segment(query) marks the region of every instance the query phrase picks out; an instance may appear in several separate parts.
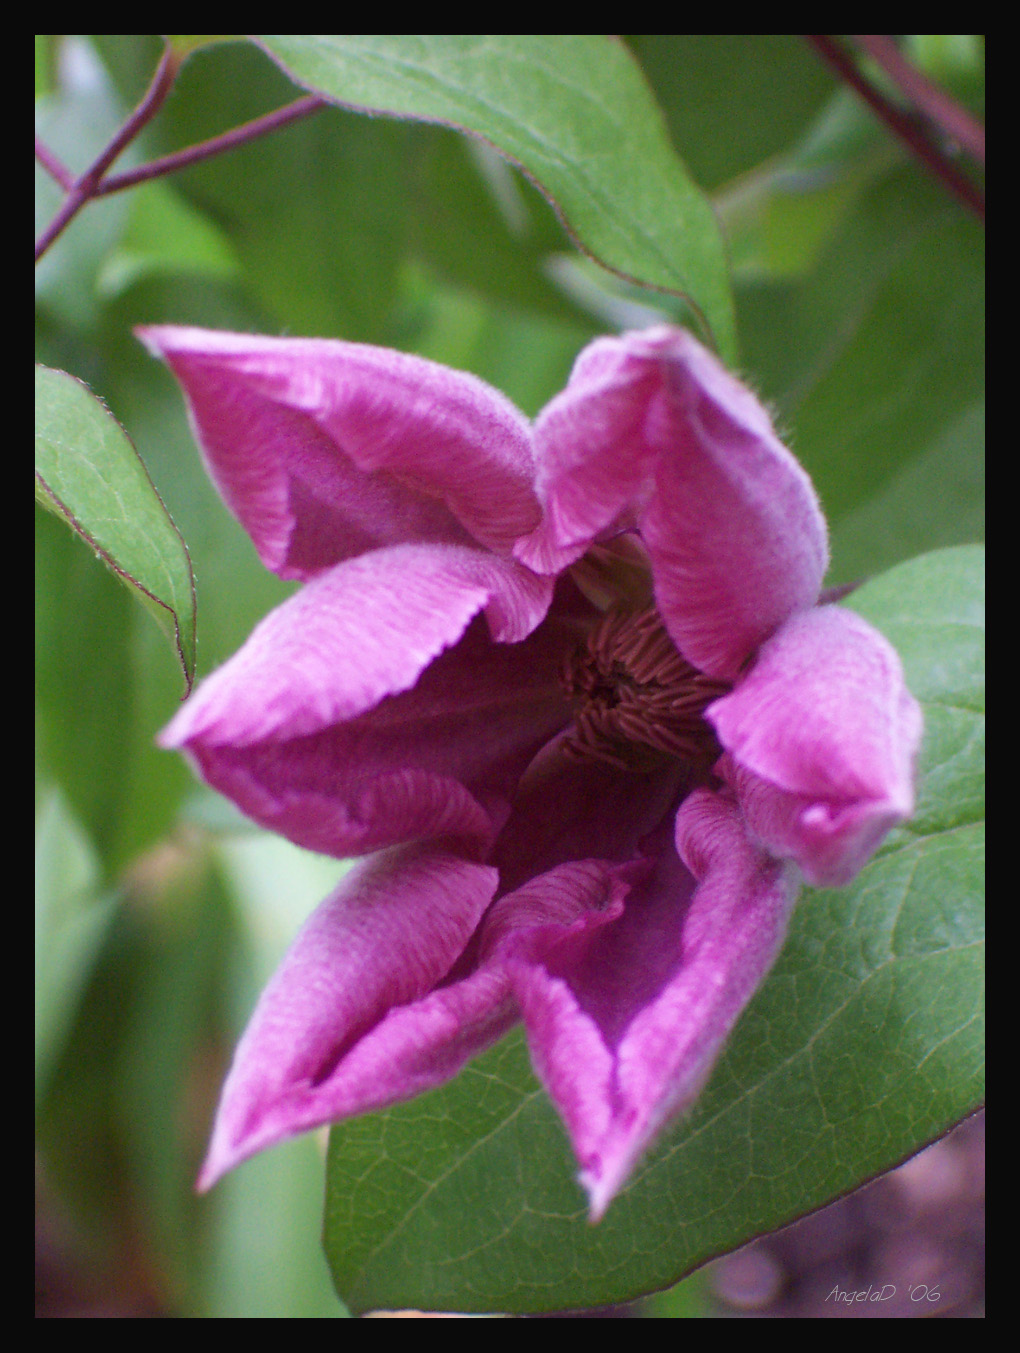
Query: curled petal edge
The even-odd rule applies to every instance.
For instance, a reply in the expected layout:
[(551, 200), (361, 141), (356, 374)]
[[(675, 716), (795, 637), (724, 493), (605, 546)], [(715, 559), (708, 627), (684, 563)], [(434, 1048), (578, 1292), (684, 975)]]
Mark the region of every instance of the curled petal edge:
[(891, 829), (913, 813), (915, 760), (924, 728), (920, 708), (907, 688), (899, 656), (883, 636), (859, 616), (839, 606), (823, 606), (792, 617), (761, 650), (753, 667), (729, 694), (714, 702), (705, 712), (725, 752), (720, 769), (737, 794), (751, 830), (772, 854), (795, 862), (814, 886), (843, 886), (853, 878)]
[(284, 577), (306, 579), (344, 558), (378, 546), (413, 541), (477, 544), (504, 556), (538, 521), (529, 420), (500, 392), (474, 376), (416, 356), (369, 345), (327, 339), (279, 338), (173, 326), (145, 326), (135, 331), (149, 351), (169, 364), (185, 392), (197, 439), (224, 500), (250, 534), (266, 566)]
[(537, 628), (550, 606), (554, 582), (491, 554), (458, 546), (404, 545), (381, 550), (341, 563), (317, 577), (268, 615), (231, 659), (204, 681), (159, 737), (160, 746), (177, 748), (191, 744), (243, 746), (271, 739), (298, 738), (355, 718), (387, 697), (410, 689), (437, 655), (458, 641), (475, 615), (483, 610), (495, 641), (517, 643)]

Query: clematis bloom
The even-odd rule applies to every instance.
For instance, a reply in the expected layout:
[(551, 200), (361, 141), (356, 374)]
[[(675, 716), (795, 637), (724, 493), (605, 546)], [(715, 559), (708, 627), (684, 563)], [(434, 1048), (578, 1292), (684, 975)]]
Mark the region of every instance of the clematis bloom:
[(204, 1188), (253, 1152), (320, 1125), (389, 1105), (437, 1085), (522, 1019), (535, 1068), (565, 1124), (597, 1219), (662, 1127), (694, 1101), (728, 1035), (780, 949), (801, 876), (818, 885), (845, 884), (913, 805), (913, 764), (922, 724), (895, 653), (881, 635), (849, 610), (819, 600), (827, 561), (826, 529), (813, 488), (754, 396), (686, 332), (665, 326), (595, 341), (580, 354), (567, 386), (531, 424), (500, 394), (475, 378), (412, 356), (340, 341), (276, 339), (164, 326), (139, 331), (180, 380), (210, 473), (267, 567), (304, 585), (258, 626), (242, 649), (198, 688), (161, 736), (254, 820), (305, 847), (340, 857), (370, 855), (311, 916), (261, 998), (233, 1059), (200, 1182)]

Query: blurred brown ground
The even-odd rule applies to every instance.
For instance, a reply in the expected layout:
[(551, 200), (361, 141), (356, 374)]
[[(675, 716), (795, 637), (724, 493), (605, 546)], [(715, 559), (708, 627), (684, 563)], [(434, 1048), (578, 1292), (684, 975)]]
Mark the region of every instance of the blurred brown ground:
[(816, 1213), (715, 1262), (708, 1271), (709, 1288), (720, 1314), (758, 1318), (983, 1318), (984, 1312), (984, 1112), (980, 1113), (895, 1170)]

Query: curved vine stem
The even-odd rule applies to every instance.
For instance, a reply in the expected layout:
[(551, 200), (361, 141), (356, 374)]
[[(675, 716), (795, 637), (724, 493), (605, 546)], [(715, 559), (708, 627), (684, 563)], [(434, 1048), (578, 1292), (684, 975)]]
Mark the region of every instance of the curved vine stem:
[(203, 142), (159, 158), (139, 167), (105, 179), (99, 186), (95, 195), (101, 196), (119, 192), (141, 182), (167, 174), (231, 149), (318, 111), (327, 105), (318, 96), (309, 95)]
[[(73, 219), (88, 200), (95, 196), (104, 173), (162, 106), (176, 79), (179, 62), (167, 43), (148, 89), (135, 109), (97, 158), (70, 186), (58, 212), (36, 242), (35, 254), (36, 262)], [(50, 155), (51, 164), (56, 158)]]
[(35, 144), (36, 157), (45, 169), (65, 191), (66, 196), (55, 216), (36, 241), (35, 254), (37, 262), (88, 201), (164, 175), (231, 149), (313, 113), (326, 106), (324, 100), (310, 95), (203, 142), (159, 158), (137, 168), (108, 177), (106, 172), (122, 152), (161, 108), (174, 84), (179, 67), (179, 59), (167, 44), (149, 87), (139, 104), (98, 157), (80, 176), (76, 177), (37, 136)]
[[(889, 75), (914, 102), (917, 111), (907, 110), (890, 100), (868, 78), (844, 48), (830, 35), (804, 35), (806, 39), (907, 146), (918, 159), (953, 192), (956, 197), (983, 221), (985, 216), (984, 194), (959, 166), (946, 149), (929, 135), (929, 121), (962, 145), (966, 143), (945, 123), (949, 108), (955, 109), (953, 127), (962, 128), (967, 123), (980, 129), (983, 158), (983, 129), (945, 93), (933, 86), (903, 58), (890, 39), (889, 44), (897, 54), (896, 74), (890, 68)], [(884, 35), (871, 35), (860, 39), (879, 64), (889, 60), (890, 55)], [(938, 112), (933, 101), (920, 98), (921, 82), (939, 95)], [(972, 129), (964, 135), (973, 136)]]
[(915, 107), (980, 164), (985, 165), (985, 128), (971, 113), (952, 98), (906, 58), (889, 35), (851, 35), (855, 41), (883, 70)]

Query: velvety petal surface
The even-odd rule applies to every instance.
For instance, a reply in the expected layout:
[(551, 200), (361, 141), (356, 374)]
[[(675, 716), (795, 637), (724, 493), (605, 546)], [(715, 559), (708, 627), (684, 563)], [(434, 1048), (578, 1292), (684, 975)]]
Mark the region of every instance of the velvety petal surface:
[(544, 515), (541, 525), (516, 547), (516, 555), (538, 571), (556, 572), (576, 560), (602, 532), (633, 526), (651, 488), (653, 450), (648, 444), (645, 427), (648, 408), (662, 382), (657, 362), (629, 351), (626, 340), (639, 337), (631, 334), (621, 338), (597, 338), (577, 356), (567, 387), (538, 414), (534, 430), (536, 484)]
[(496, 870), (429, 849), (409, 848), (377, 856), (347, 877), (309, 919), (261, 997), (238, 1048), (222, 1094), (209, 1151), (198, 1183), (205, 1190), (228, 1170), (257, 1151), (315, 1127), (405, 1098), (451, 1076), (470, 1054), (506, 1028), (505, 984), (486, 974), (444, 1004), (441, 992), (421, 1006), (460, 958), (497, 886)]
[(347, 557), (400, 542), (478, 543), (503, 554), (538, 522), (540, 513), (534, 492), (530, 425), (506, 397), (474, 376), (413, 356), (381, 348), (332, 340), (273, 338), (172, 326), (151, 326), (136, 331), (151, 352), (167, 361), (185, 392), (196, 437), (223, 498), (251, 536), (265, 565), (285, 577), (306, 579)]
[(182, 746), (200, 739), (206, 745), (245, 746), (262, 740), (300, 737), (350, 719), (378, 704), (382, 698), (408, 689), (435, 658), (459, 639), (475, 615), (484, 608), (495, 640), (516, 643), (532, 631), (547, 612), (553, 589), (551, 581), (482, 551), (453, 546), (407, 545), (375, 551), (332, 567), (278, 607), (257, 626), (243, 648), (202, 684), (160, 737), (163, 746)]
[(483, 951), (506, 967), (525, 1022), (533, 1061), (568, 1130), (596, 1220), (625, 1181), (640, 1155), (663, 1125), (693, 1102), (729, 1032), (778, 953), (796, 892), (790, 875), (749, 840), (733, 800), (699, 789), (684, 801), (676, 821), (676, 850), (671, 840), (650, 841), (646, 859), (618, 866), (594, 859), (561, 865), (498, 901), (484, 923)]
[(724, 764), (752, 830), (772, 854), (795, 860), (810, 883), (823, 886), (843, 885), (853, 877), (891, 827), (908, 818), (913, 810), (914, 763), (922, 732), (921, 709), (907, 690), (899, 657), (884, 636), (850, 610), (825, 605), (792, 617), (762, 648), (753, 667), (732, 692), (712, 704), (706, 712), (728, 757)]
[[(845, 883), (913, 804), (913, 765), (922, 725), (894, 650), (858, 616), (817, 600), (828, 557), (824, 522), (812, 487), (756, 398), (686, 331), (666, 326), (595, 341), (580, 354), (567, 387), (530, 426), (504, 397), (475, 378), (405, 354), (336, 341), (276, 339), (164, 326), (139, 331), (180, 380), (212, 476), (269, 567), (306, 585), (260, 624), (240, 651), (202, 684), (160, 737), (254, 820), (305, 847), (342, 857), (381, 851), (347, 879), (310, 919), (259, 1003), (226, 1083), (201, 1186), (255, 1152), (302, 1131), (402, 1100), (441, 1083), (523, 1016), (534, 1065), (563, 1119), (597, 1220), (662, 1127), (689, 1107), (783, 941), (800, 871), (815, 884)], [(655, 647), (611, 649), (622, 633), (616, 607), (640, 619), (654, 602), (674, 645), (725, 694), (705, 711), (723, 750), (711, 781), (680, 759), (593, 761), (571, 727), (577, 700), (614, 701), (624, 680), (653, 700), (676, 659), (656, 622)], [(574, 679), (599, 646), (597, 680)], [(687, 709), (688, 691), (671, 689), (669, 715)]]
[(517, 546), (517, 556), (537, 569), (555, 570), (575, 560), (597, 536), (636, 526), (651, 559), (657, 604), (674, 642), (689, 661), (713, 677), (734, 680), (748, 656), (792, 613), (815, 604), (828, 560), (825, 524), (809, 477), (777, 436), (766, 412), (753, 394), (687, 332), (664, 326), (595, 341), (579, 357), (567, 388), (539, 415), (535, 429), (538, 487), (545, 514), (541, 528)]
[[(484, 604), (486, 592), (480, 585), (449, 593), (450, 574), (441, 575), (443, 636), (454, 637), (449, 597), (465, 601), (457, 621), (466, 631), (430, 662), (429, 615), (412, 605), (416, 584), (398, 569), (379, 592), (378, 605), (343, 606), (320, 616), (318, 605), (311, 608), (312, 631), (295, 621), (308, 594), (337, 580), (330, 573), (281, 606), (293, 647), (263, 634), (248, 661), (243, 650), (200, 688), (165, 732), (164, 740), (183, 747), (203, 777), (258, 822), (307, 848), (344, 858), (421, 837), (456, 836), (473, 853), (488, 845), (505, 821), (517, 782), (532, 758), (569, 721), (570, 709), (558, 676), (564, 655), (575, 643), (581, 616), (591, 609), (565, 579), (545, 623), (520, 643), (494, 643), (483, 615), (465, 623), (464, 615)], [(486, 568), (513, 569), (512, 563), (481, 555)], [(335, 574), (358, 569), (361, 559), (338, 566)], [(440, 547), (420, 547), (430, 561)]]

